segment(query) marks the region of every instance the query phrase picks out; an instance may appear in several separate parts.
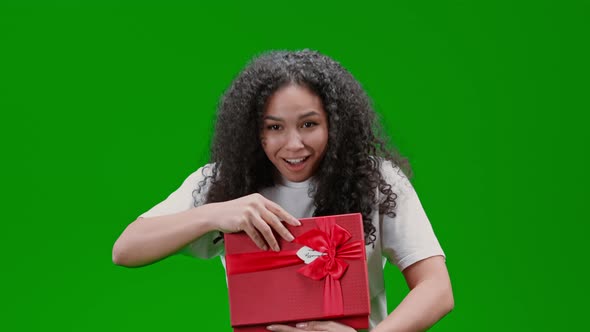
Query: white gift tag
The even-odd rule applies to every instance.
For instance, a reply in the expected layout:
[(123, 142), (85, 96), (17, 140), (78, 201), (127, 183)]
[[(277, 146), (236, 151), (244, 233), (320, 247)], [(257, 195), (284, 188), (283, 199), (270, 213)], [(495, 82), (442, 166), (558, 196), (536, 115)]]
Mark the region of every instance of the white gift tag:
[(324, 253), (317, 251), (313, 250), (313, 249), (306, 246), (304, 246), (298, 250), (296, 254), (299, 258), (303, 260), (305, 264), (309, 264), (319, 257), (320, 256), (326, 255), (326, 253)]

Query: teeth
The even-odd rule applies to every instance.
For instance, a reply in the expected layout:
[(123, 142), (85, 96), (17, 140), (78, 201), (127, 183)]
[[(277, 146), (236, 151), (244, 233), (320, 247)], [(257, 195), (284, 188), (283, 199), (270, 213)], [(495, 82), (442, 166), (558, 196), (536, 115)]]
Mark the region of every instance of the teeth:
[(304, 160), (306, 158), (301, 158), (299, 159), (284, 159), (288, 162), (292, 164), (298, 163)]

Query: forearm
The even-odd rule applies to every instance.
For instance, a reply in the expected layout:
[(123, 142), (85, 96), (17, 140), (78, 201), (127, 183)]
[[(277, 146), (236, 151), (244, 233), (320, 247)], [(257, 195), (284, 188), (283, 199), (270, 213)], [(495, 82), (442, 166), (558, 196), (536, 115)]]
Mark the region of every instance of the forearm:
[(453, 309), (454, 302), (450, 283), (444, 280), (431, 279), (422, 282), (412, 289), (392, 313), (372, 330), (374, 332), (404, 332), (425, 331)]
[(197, 239), (208, 232), (215, 230), (215, 228), (205, 213), (202, 213), (202, 209), (207, 209), (206, 205), (182, 212), (158, 217), (144, 218), (137, 219), (126, 228), (114, 244), (113, 249), (113, 262), (118, 265), (133, 267), (145, 265), (161, 259), (174, 253), (191, 242)]

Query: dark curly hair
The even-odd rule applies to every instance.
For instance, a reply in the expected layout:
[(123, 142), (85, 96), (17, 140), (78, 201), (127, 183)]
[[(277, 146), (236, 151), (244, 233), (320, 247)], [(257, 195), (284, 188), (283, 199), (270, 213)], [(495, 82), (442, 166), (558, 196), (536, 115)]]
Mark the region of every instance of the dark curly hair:
[[(262, 127), (262, 117), (268, 98), (280, 88), (290, 84), (295, 84), (307, 87), (321, 98), (328, 120), (329, 135), (326, 153), (315, 175), (317, 182), (310, 190), (315, 206), (314, 216), (360, 212), (363, 217), (366, 244), (375, 244), (375, 229), (370, 216), (373, 206), (378, 203), (380, 213), (395, 217), (394, 210), (397, 196), (383, 178), (380, 171), (380, 162), (387, 160), (400, 168), (409, 177), (411, 172), (407, 159), (401, 157), (388, 143), (377, 120), (369, 98), (357, 80), (336, 61), (315, 51), (304, 50), (299, 51), (271, 51), (253, 59), (233, 82), (220, 101), (211, 150), (212, 172), (199, 185), (198, 192), (211, 179), (210, 186), (205, 199), (206, 203), (226, 201), (257, 192), (263, 188), (274, 185), (273, 174), (274, 167), (265, 154), (260, 141), (260, 131)], [(377, 187), (383, 196), (377, 203)]]

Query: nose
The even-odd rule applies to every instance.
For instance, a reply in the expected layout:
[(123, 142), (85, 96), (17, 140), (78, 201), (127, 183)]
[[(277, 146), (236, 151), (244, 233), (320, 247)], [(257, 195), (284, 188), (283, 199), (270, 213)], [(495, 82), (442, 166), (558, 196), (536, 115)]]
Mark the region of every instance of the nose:
[(285, 147), (285, 149), (294, 151), (297, 150), (304, 148), (303, 140), (299, 132), (295, 131), (291, 131), (288, 135), (287, 140)]

